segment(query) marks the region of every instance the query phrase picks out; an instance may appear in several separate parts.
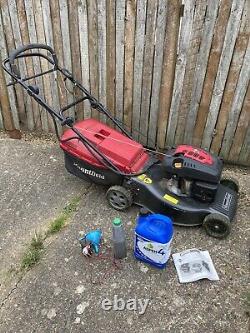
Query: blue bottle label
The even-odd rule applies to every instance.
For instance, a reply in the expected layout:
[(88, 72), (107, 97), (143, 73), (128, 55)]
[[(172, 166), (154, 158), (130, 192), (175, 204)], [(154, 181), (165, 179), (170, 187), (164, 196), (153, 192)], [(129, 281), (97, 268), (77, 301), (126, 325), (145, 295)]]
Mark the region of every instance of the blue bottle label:
[(141, 258), (141, 260), (147, 260), (145, 261), (150, 262), (153, 264), (160, 265), (165, 265), (168, 260), (170, 256), (171, 250), (170, 246), (171, 244), (172, 239), (167, 243), (165, 243), (165, 244), (149, 240), (137, 234), (135, 234), (135, 249), (134, 247), (135, 254)]

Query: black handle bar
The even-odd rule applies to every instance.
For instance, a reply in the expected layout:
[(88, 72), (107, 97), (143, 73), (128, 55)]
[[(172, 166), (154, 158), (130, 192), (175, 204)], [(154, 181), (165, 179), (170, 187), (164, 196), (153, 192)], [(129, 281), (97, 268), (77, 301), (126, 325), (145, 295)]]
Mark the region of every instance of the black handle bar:
[(49, 46), (44, 44), (29, 44), (20, 47), (17, 49), (11, 52), (9, 58), (10, 68), (13, 73), (18, 77), (20, 78), (20, 74), (14, 62), (18, 55), (28, 50), (35, 49), (44, 49), (50, 52), (52, 56), (53, 61), (56, 68), (58, 67), (58, 60), (54, 50)]

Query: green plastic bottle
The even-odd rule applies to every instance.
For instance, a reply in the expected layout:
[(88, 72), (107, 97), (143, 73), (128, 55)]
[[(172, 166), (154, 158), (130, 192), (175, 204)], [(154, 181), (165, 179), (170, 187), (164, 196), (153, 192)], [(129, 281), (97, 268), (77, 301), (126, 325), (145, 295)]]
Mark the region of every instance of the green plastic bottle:
[(127, 253), (126, 242), (125, 234), (122, 223), (120, 218), (115, 218), (112, 225), (113, 227), (113, 250), (114, 258), (117, 259), (122, 259), (126, 257), (127, 257)]

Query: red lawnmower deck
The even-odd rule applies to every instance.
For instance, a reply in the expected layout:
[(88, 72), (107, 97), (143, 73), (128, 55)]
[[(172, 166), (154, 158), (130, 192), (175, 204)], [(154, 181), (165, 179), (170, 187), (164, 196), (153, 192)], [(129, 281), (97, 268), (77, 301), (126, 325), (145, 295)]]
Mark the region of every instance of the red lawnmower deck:
[[(65, 156), (65, 166), (68, 171), (78, 177), (100, 184), (108, 186), (107, 197), (110, 205), (117, 210), (124, 210), (134, 203), (146, 207), (149, 211), (166, 215), (171, 217), (175, 224), (190, 226), (202, 224), (209, 235), (219, 238), (224, 238), (230, 233), (231, 225), (236, 212), (238, 195), (238, 186), (236, 181), (231, 179), (221, 179), (223, 164), (221, 159), (200, 148), (184, 145), (169, 149), (165, 154), (150, 151), (139, 143), (133, 140), (132, 135), (122, 126), (120, 121), (114, 118), (105, 107), (78, 82), (69, 71), (59, 66), (56, 54), (50, 46), (39, 44), (30, 44), (13, 51), (3, 63), (3, 68), (13, 79), (7, 86), (19, 84), (51, 115), (60, 144)], [(31, 80), (49, 73), (63, 76), (64, 83), (69, 82), (82, 93), (82, 97), (58, 110), (53, 109), (40, 94), (39, 86), (27, 83)], [(94, 119), (88, 119), (76, 122), (73, 118), (65, 115), (65, 111), (84, 101), (88, 101), (90, 106), (106, 116), (114, 125), (114, 129)], [(47, 60), (51, 68), (45, 72), (39, 73), (31, 77), (21, 77), (17, 64), (18, 60), (27, 57), (37, 57)], [(68, 128), (60, 138), (56, 121)], [(26, 53), (26, 50), (41, 49), (48, 51), (51, 56), (38, 52)]]

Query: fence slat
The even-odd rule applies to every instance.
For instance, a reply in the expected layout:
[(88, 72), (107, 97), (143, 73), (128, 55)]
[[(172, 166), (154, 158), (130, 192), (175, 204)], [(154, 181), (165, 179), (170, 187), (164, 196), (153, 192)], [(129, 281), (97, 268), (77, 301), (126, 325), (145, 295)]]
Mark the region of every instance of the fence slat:
[[(27, 23), (29, 38), (30, 43), (38, 43), (38, 37), (36, 32), (35, 15), (33, 11), (33, 7), (32, 3), (28, 0), (24, 0), (25, 6), (25, 10), (27, 19)], [(35, 128), (37, 128), (37, 121), (38, 123), (41, 118), (41, 129), (46, 132), (50, 131), (49, 130), (48, 123), (47, 114), (39, 105), (39, 115), (37, 115), (34, 119)], [(40, 60), (36, 57), (34, 58), (33, 59), (34, 69), (34, 73), (37, 74), (41, 73), (41, 69), (42, 71)], [(41, 77), (38, 77), (35, 81), (39, 88), (41, 97), (42, 96), (44, 96), (44, 92), (43, 81)]]
[(165, 142), (167, 126), (168, 122), (171, 103), (173, 89), (174, 83), (175, 73), (177, 54), (177, 48), (179, 31), (180, 17), (181, 1), (179, 0), (168, 1), (166, 33), (165, 33), (164, 50), (161, 84), (160, 89), (159, 104), (159, 108), (157, 139), (157, 146), (161, 149), (165, 147)]
[[(72, 67), (70, 41), (69, 23), (68, 8), (67, 0), (59, 0), (60, 20), (61, 25), (61, 29), (63, 48), (63, 52), (64, 66), (68, 71), (72, 72)], [(64, 88), (63, 91), (66, 94), (67, 98), (67, 103), (70, 103), (69, 104), (73, 102), (73, 98), (72, 94), (67, 91)], [(75, 108), (73, 107), (66, 111), (65, 114), (74, 118), (75, 116)], [(73, 90), (73, 86), (68, 83), (70, 82), (67, 82), (67, 86), (71, 92)]]
[[(78, 1), (72, 0), (68, 0), (69, 20), (70, 43), (71, 50), (72, 64), (72, 68), (73, 74), (76, 80), (80, 82), (82, 81), (81, 74), (81, 63), (79, 54), (80, 52), (80, 47), (78, 27), (79, 23), (78, 22)], [(81, 103), (75, 106), (75, 119), (78, 120), (82, 120), (84, 117), (84, 105), (85, 104)], [(73, 88), (74, 93), (73, 97), (75, 98), (73, 99), (78, 99), (83, 96), (82, 95), (81, 91), (79, 89), (75, 89)], [(75, 18), (73, 19), (70, 18)]]
[(122, 121), (123, 117), (123, 95), (124, 71), (124, 38), (125, 16), (125, 0), (117, 0), (116, 3), (116, 113), (116, 118)]
[[(90, 75), (90, 88), (92, 95), (94, 95), (98, 100), (98, 94), (99, 90), (98, 79), (99, 75), (98, 74), (98, 60), (97, 29), (97, 11), (96, 0), (87, 0), (88, 22), (89, 36), (88, 34), (89, 49), (89, 53)], [(99, 119), (99, 113), (98, 111), (93, 109), (92, 111), (92, 115), (95, 119)]]
[[(23, 45), (26, 45), (30, 43), (28, 28), (27, 23), (27, 19), (26, 14), (25, 5), (23, 0), (16, 0), (20, 29), (21, 37)], [(27, 110), (28, 125), (28, 129), (31, 130), (38, 129), (36, 130), (41, 130), (41, 119), (39, 110), (39, 106), (36, 101), (32, 98), (30, 96), (26, 95), (28, 100), (30, 99), (31, 103), (31, 109)], [(25, 60), (26, 61), (26, 65), (27, 73), (28, 76), (32, 76), (35, 74), (34, 69), (33, 61), (30, 57)]]
[[(105, 105), (106, 105), (106, 0), (98, 0), (97, 3), (97, 12), (98, 34), (98, 63), (99, 83), (99, 98), (101, 103)], [(106, 117), (104, 114), (100, 114), (100, 118), (102, 121), (106, 121)]]
[[(190, 105), (193, 93), (196, 87), (195, 84), (197, 80), (197, 71), (199, 75), (206, 70), (206, 62), (207, 58), (206, 56), (209, 52), (209, 48), (212, 32), (213, 34), (213, 19), (211, 14), (216, 13), (216, 6), (213, 5), (213, 12), (211, 9), (211, 2), (207, 5), (206, 0), (197, 0), (194, 13), (193, 26), (190, 39), (188, 51), (187, 60), (183, 84), (183, 91), (178, 112), (178, 121), (174, 141), (176, 145), (184, 142), (188, 143), (190, 132), (185, 132), (185, 128), (193, 118), (189, 113), (194, 111)], [(205, 36), (207, 38), (201, 38)]]
[[(221, 54), (228, 18), (230, 13), (231, 5), (231, 0), (222, 0), (218, 11), (218, 15), (214, 29), (214, 34), (207, 66), (206, 75), (204, 81), (202, 93), (200, 102), (198, 105), (196, 120), (193, 133), (193, 144), (197, 146), (201, 145), (203, 133), (206, 123), (207, 115), (209, 111), (209, 106), (211, 101), (214, 83), (215, 81)], [(192, 102), (195, 103), (195, 100)]]
[[(15, 49), (14, 37), (12, 31), (11, 23), (10, 20), (10, 16), (8, 8), (8, 3), (5, 1), (1, 1), (2, 21), (5, 33), (7, 52), (8, 53), (14, 49)], [(16, 91), (17, 98), (16, 102), (15, 102), (18, 108), (18, 121), (20, 121), (22, 125), (26, 118), (25, 109), (25, 105), (24, 101), (23, 92), (20, 86), (16, 86), (14, 89), (15, 93)]]
[(135, 36), (135, 30), (136, 0), (127, 0), (126, 14), (125, 29), (125, 60), (124, 67), (125, 65), (124, 74), (124, 105), (123, 120), (129, 131), (131, 131), (132, 127), (132, 116), (133, 94), (133, 83), (134, 79), (133, 74), (134, 58)]
[(250, 41), (248, 45), (244, 60), (239, 77), (232, 104), (223, 139), (222, 146), (220, 151), (220, 155), (225, 159), (227, 159), (237, 125), (238, 120), (242, 107), (244, 99), (250, 79)]
[(232, 57), (234, 47), (240, 24), (240, 18), (241, 18), (245, 0), (234, 0), (231, 9), (231, 13), (229, 18), (222, 52), (219, 66), (214, 86), (213, 94), (210, 106), (202, 142), (202, 146), (207, 149), (209, 149), (213, 136), (215, 126), (222, 98), (230, 64)]
[[(78, 10), (79, 29), (80, 47), (81, 64), (82, 74), (82, 83), (84, 87), (88, 90), (90, 90), (89, 64), (89, 60), (88, 39), (88, 26), (87, 9), (86, 0), (80, 0)], [(88, 118), (91, 116), (91, 112), (89, 102), (84, 103), (84, 118)]]
[[(0, 114), (0, 125), (3, 130), (4, 127), (7, 131), (11, 131), (14, 130), (14, 127), (12, 115), (10, 111), (10, 103), (7, 89), (6, 84), (4, 73), (2, 66), (0, 68), (0, 109), (1, 107)], [(0, 60), (2, 63), (2, 59), (0, 54)], [(0, 34), (0, 39), (1, 37), (1, 32)]]
[(147, 137), (149, 118), (149, 114), (151, 91), (152, 81), (153, 69), (155, 38), (155, 29), (157, 10), (158, 1), (149, 1), (147, 6), (146, 29), (145, 39), (144, 56), (143, 70), (142, 87), (141, 107), (140, 122), (140, 134), (139, 139), (142, 144), (145, 145), (147, 144)]
[(174, 143), (174, 139), (177, 125), (179, 108), (182, 94), (183, 92), (183, 85), (188, 53), (188, 48), (191, 35), (193, 19), (194, 9), (194, 0), (189, 0), (185, 1), (184, 14), (181, 21), (180, 35), (179, 40), (179, 45), (177, 61), (175, 72), (175, 78), (172, 98), (169, 116), (166, 144), (172, 146)]
[(240, 30), (236, 42), (232, 59), (230, 66), (228, 75), (225, 87), (222, 101), (218, 117), (215, 131), (215, 135), (212, 141), (211, 149), (214, 153), (218, 154), (222, 145), (223, 138), (230, 112), (234, 112), (232, 105), (235, 93), (236, 88), (238, 83), (239, 76), (247, 46), (248, 42), (247, 29), (247, 12), (245, 9), (242, 17)]
[(153, 67), (152, 88), (150, 110), (148, 129), (148, 138), (147, 145), (151, 147), (155, 146), (156, 137), (157, 129), (157, 122), (159, 106), (159, 100), (161, 81), (162, 72), (163, 56), (164, 44), (164, 40), (166, 29), (167, 5), (167, 1), (163, 0), (159, 0), (157, 17), (155, 37), (155, 43), (154, 62)]
[[(107, 75), (106, 89), (107, 91), (107, 106), (111, 114), (115, 115), (115, 55), (116, 57), (115, 50), (115, 37), (116, 39), (115, 30), (115, 2), (112, 0), (106, 0), (106, 25), (107, 23), (106, 30), (107, 36), (106, 47)], [(108, 124), (111, 125), (111, 121), (108, 121)]]
[[(18, 18), (17, 12), (17, 8), (15, 0), (8, 0), (8, 4), (12, 29), (15, 44), (15, 48), (17, 48), (23, 45)], [(31, 101), (30, 97), (24, 92), (23, 91), (23, 96), (25, 113), (24, 114), (20, 114), (20, 121), (23, 123), (22, 128), (25, 129), (33, 130), (34, 128), (33, 114), (32, 110)], [(22, 77), (26, 77), (27, 75), (26, 63), (24, 59), (20, 59), (19, 61), (18, 59), (19, 69)]]
[(192, 143), (192, 136), (194, 129), (196, 116), (202, 93), (202, 90), (206, 73), (207, 66), (210, 49), (213, 35), (214, 27), (216, 20), (218, 9), (219, 1), (209, 1), (207, 7), (206, 16), (204, 26), (204, 30), (202, 38), (198, 57), (194, 76), (193, 81), (192, 89), (191, 102), (189, 107), (189, 111), (187, 115), (184, 138), (184, 142), (188, 143)]
[[(0, 129), (4, 129), (3, 119), (2, 114), (1, 103), (0, 105)], [(0, 84), (1, 86), (1, 82)]]
[(138, 132), (140, 119), (141, 92), (142, 88), (143, 59), (144, 53), (145, 24), (146, 18), (146, 10), (147, 0), (138, 0), (137, 3), (136, 32), (135, 30), (135, 45), (134, 68), (134, 74), (133, 97), (133, 104), (132, 127), (132, 132), (135, 139), (139, 138)]
[[(49, 2), (50, 5), (51, 19), (53, 38), (53, 46), (55, 51), (57, 55), (60, 66), (64, 67), (63, 50), (62, 36), (61, 31), (60, 14), (60, 10), (58, 0), (54, 0)], [(58, 86), (59, 103), (61, 107), (65, 106), (67, 102), (67, 98), (63, 83), (60, 74), (56, 74), (55, 79), (55, 84)]]
[(237, 126), (237, 127), (233, 141), (228, 159), (231, 162), (236, 162), (238, 161), (240, 152), (243, 145), (247, 130), (250, 125), (250, 111), (249, 113), (250, 107), (250, 86), (249, 84), (247, 93), (245, 97), (244, 103), (242, 109)]
[[(13, 124), (16, 129), (20, 129), (19, 118), (18, 112), (17, 110), (15, 97), (14, 88), (12, 87), (7, 88), (8, 94), (8, 99), (10, 103), (11, 116), (10, 116), (13, 120)], [(4, 33), (3, 26), (2, 16), (0, 10), (0, 48), (2, 60), (3, 60), (8, 56), (7, 51), (7, 46)], [(4, 73), (5, 82), (9, 82), (11, 80), (10, 79), (9, 75), (5, 72)], [(1, 6), (3, 2), (0, 2)]]
[(249, 150), (250, 144), (250, 126), (248, 126), (247, 131), (244, 142), (242, 146), (238, 162), (245, 165), (249, 166), (250, 164), (250, 148)]

